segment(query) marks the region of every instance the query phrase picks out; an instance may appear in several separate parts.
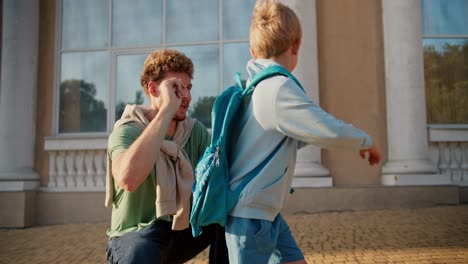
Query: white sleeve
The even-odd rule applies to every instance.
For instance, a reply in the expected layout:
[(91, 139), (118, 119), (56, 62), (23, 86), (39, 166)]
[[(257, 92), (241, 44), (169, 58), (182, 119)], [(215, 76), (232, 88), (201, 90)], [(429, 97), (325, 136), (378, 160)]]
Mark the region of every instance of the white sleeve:
[(372, 143), (371, 138), (363, 131), (334, 117), (315, 104), (300, 87), (295, 84), (293, 80), (289, 79), (284, 82), (276, 92), (274, 116), (275, 115), (276, 129), (282, 133), (297, 140), (316, 145), (320, 147), (331, 148), (339, 147), (357, 149), (365, 149), (370, 147)]

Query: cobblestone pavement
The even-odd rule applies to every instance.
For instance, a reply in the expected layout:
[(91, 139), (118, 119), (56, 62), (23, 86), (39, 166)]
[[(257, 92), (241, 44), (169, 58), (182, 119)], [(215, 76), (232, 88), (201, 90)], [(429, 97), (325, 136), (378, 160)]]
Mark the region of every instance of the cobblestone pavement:
[[(468, 263), (468, 205), (462, 205), (419, 209), (406, 209), (350, 212), (327, 212), (308, 214), (289, 215), (285, 217), (309, 263)], [(106, 238), (105, 232), (109, 223), (98, 223), (96, 224), (76, 224), (34, 227), (23, 229), (0, 229), (0, 263), (105, 263), (104, 249)], [(207, 263), (206, 251), (189, 263), (198, 264)]]

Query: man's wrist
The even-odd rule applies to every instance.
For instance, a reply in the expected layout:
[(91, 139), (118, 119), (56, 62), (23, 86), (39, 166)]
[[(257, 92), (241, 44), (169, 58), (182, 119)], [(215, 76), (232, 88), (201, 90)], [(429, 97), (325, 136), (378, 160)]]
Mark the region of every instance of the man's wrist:
[(176, 110), (171, 110), (169, 105), (162, 105), (157, 114), (157, 116), (164, 118), (172, 119), (175, 114)]

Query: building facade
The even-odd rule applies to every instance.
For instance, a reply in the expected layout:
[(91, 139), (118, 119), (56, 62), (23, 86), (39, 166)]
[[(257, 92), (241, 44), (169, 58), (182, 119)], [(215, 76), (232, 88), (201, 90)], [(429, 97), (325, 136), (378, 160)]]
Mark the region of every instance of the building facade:
[[(218, 93), (233, 83), (232, 74), (238, 70), (245, 76), (245, 64), (249, 58), (248, 28), (254, 0), (237, 1), (231, 0), (140, 0), (136, 1), (114, 0), (2, 0), (0, 120), (0, 227), (22, 227), (32, 225), (109, 220), (109, 210), (104, 208), (104, 193), (107, 137), (126, 103), (147, 103), (139, 84), (139, 76), (145, 56), (154, 49), (167, 47), (181, 50), (194, 60), (195, 67), (190, 114), (210, 127), (210, 106)], [(294, 72), (315, 102), (335, 116), (368, 132), (382, 151), (383, 159), (380, 165), (371, 167), (354, 152), (347, 150), (326, 150), (311, 146), (299, 150), (293, 186), (296, 190), (284, 212), (335, 210), (359, 210), (463, 203), (467, 201), (468, 167), (468, 0), (281, 0), (296, 11), (302, 23), (303, 37), (299, 62)]]

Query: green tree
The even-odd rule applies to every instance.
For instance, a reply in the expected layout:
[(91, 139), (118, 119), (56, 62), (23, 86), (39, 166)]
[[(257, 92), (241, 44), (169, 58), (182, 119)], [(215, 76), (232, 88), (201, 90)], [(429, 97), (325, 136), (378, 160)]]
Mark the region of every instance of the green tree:
[(135, 99), (133, 101), (127, 102), (120, 101), (116, 104), (115, 109), (115, 120), (117, 120), (121, 117), (126, 105), (129, 104), (133, 104), (142, 105), (144, 102), (143, 92), (141, 91), (136, 91), (135, 95)]
[(107, 110), (104, 102), (95, 98), (97, 91), (95, 85), (82, 80), (70, 79), (62, 82), (60, 86), (60, 97), (59, 128), (60, 132), (105, 132), (107, 125)]
[(211, 128), (211, 114), (213, 105), (216, 98), (216, 96), (206, 96), (199, 98), (199, 99), (195, 104), (192, 111), (191, 109), (189, 112), (189, 116), (195, 118), (204, 124), (207, 128)]
[(468, 124), (468, 43), (461, 45), (446, 43), (439, 51), (435, 46), (429, 45), (424, 48), (424, 65), (426, 89), (427, 111), (427, 121), (431, 124)]

